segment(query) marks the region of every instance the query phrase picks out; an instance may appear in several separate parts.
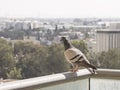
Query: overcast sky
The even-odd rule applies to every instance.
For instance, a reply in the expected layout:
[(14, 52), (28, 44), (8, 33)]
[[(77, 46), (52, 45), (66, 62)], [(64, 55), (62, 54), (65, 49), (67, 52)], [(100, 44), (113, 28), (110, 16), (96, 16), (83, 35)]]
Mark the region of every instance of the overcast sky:
[(31, 17), (48, 18), (79, 18), (92, 17), (109, 18), (116, 18), (120, 17), (120, 0), (0, 0), (0, 17), (19, 17), (19, 18), (23, 17), (23, 18), (27, 17)]

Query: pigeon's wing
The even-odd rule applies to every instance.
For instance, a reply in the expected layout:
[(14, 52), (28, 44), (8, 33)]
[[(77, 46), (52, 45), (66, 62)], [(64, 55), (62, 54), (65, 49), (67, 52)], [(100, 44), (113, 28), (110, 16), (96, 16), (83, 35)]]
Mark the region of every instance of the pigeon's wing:
[(74, 62), (78, 60), (82, 55), (83, 57), (83, 53), (78, 49), (74, 48), (69, 48), (71, 49), (67, 49), (64, 53), (65, 57), (68, 61)]
[(89, 64), (90, 64), (90, 63), (86, 56), (84, 54), (82, 55), (83, 59), (81, 58), (83, 61)]
[(70, 49), (67, 49), (64, 53), (65, 57), (68, 62), (72, 62), (71, 59), (72, 57), (76, 55), (74, 51)]

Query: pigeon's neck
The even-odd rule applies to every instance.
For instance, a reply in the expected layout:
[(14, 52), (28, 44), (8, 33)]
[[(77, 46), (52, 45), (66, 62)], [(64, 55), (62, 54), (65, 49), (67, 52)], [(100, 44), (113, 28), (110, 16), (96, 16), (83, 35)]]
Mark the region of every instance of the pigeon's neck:
[(64, 41), (64, 46), (65, 50), (66, 50), (73, 47), (71, 43), (67, 41), (65, 43)]

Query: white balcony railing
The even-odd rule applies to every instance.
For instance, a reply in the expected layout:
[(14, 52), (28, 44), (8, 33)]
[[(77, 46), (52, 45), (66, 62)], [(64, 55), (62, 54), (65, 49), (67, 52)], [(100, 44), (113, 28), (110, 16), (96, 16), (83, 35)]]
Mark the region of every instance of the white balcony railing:
[(1, 83), (0, 86), (0, 90), (120, 90), (120, 70), (104, 69), (99, 69), (95, 72), (97, 72), (97, 74), (91, 74), (87, 69), (84, 69), (80, 70), (76, 73), (67, 72), (56, 74), (49, 75), (40, 77), (33, 78), (21, 80), (4, 83)]

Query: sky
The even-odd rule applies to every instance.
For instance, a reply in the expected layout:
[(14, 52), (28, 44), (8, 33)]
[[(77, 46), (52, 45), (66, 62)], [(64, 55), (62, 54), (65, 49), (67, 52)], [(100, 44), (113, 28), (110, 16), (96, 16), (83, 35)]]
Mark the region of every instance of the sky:
[(120, 0), (0, 0), (0, 17), (21, 18), (31, 17), (42, 18), (87, 18), (91, 17), (98, 18), (120, 18)]

